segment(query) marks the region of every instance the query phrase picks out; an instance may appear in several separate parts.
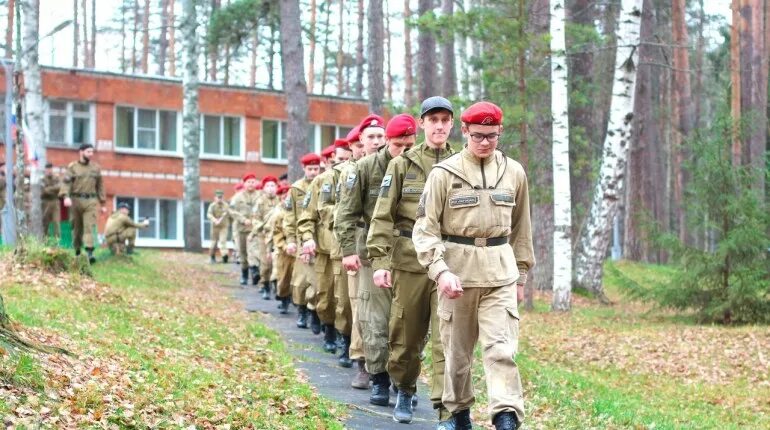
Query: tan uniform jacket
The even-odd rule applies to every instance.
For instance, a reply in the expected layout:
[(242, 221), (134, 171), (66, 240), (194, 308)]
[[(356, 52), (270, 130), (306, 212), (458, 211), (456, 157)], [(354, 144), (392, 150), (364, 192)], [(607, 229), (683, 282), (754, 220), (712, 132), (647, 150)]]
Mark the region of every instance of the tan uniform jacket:
[(42, 182), (41, 198), (44, 200), (58, 200), (61, 187), (61, 181), (57, 176), (53, 175), (44, 175)]
[[(467, 148), (460, 153), (437, 165), (430, 174), (418, 209), (418, 218), (414, 226), (413, 239), (419, 262), (428, 268), (429, 277), (434, 281), (441, 272), (448, 270), (460, 277), (463, 287), (505, 286), (512, 283), (534, 266), (535, 262), (532, 239), (527, 178), (521, 165), (497, 151), (482, 164)], [(479, 245), (487, 238), (507, 237), (507, 243), (499, 246), (480, 246), (461, 244), (442, 239), (442, 234), (475, 239)]]
[(287, 212), (283, 205), (283, 203), (274, 209), (274, 214), (270, 219), (271, 232), (269, 236), (272, 238), (272, 243), (275, 249), (282, 251), (284, 251), (286, 247), (286, 240), (283, 228), (283, 220)]
[(105, 237), (108, 237), (112, 235), (117, 234), (126, 228), (130, 227), (137, 228), (144, 228), (145, 224), (141, 223), (137, 223), (133, 221), (130, 217), (119, 212), (113, 212), (108, 219), (105, 226)]
[(336, 178), (339, 172), (332, 168), (318, 175), (311, 183), (307, 192), (309, 197), (307, 207), (300, 216), (298, 222), (298, 233), (303, 243), (311, 239), (315, 240), (319, 252), (329, 254), (339, 246), (333, 233), (334, 213), (336, 198), (335, 192), (336, 188)]
[(61, 188), (59, 192), (59, 197), (82, 198), (97, 198), (103, 205), (106, 201), (103, 183), (100, 168), (95, 162), (91, 161), (87, 164), (84, 164), (79, 161), (74, 161), (67, 166)]
[(230, 207), (228, 203), (224, 201), (220, 202), (214, 202), (209, 205), (207, 212), (207, 218), (212, 224), (217, 220), (221, 219), (223, 221), (218, 225), (227, 225), (229, 222), (229, 209)]
[(240, 190), (231, 200), (229, 211), (230, 218), (237, 221), (237, 228), (240, 233), (248, 233), (251, 229), (251, 225), (247, 226), (243, 222), (248, 219), (251, 220), (254, 209), (260, 196), (260, 192), (256, 190), (249, 192), (245, 190)]
[(425, 268), (419, 264), (410, 236), (413, 228), (420, 196), (423, 191), (427, 177), (434, 165), (452, 154), (452, 148), (432, 149), (426, 143), (422, 143), (390, 161), (380, 188), (380, 195), (375, 206), (367, 242), (367, 248), (374, 270), (397, 268), (401, 270), (416, 273), (425, 273)]
[(288, 212), (284, 215), (283, 226), (284, 232), (287, 244), (298, 244), (301, 240), (297, 228), (297, 221), (308, 203), (306, 199), (309, 195), (307, 191), (312, 181), (302, 178), (293, 183), (284, 204)]
[(280, 204), (280, 200), (278, 196), (274, 195), (272, 196), (262, 193), (256, 204), (252, 217), (253, 222), (251, 232), (258, 235), (265, 235), (267, 232), (269, 218), (274, 208)]
[[(363, 223), (368, 229), (379, 193), (382, 180), (386, 173), (388, 164), (392, 158), (387, 147), (383, 146), (378, 152), (366, 156), (357, 161), (349, 168), (343, 171), (340, 177), (340, 202), (335, 222), (335, 232), (342, 248), (343, 256), (355, 255), (357, 251), (356, 240), (356, 227)], [(365, 246), (358, 255), (363, 259), (368, 259)]]

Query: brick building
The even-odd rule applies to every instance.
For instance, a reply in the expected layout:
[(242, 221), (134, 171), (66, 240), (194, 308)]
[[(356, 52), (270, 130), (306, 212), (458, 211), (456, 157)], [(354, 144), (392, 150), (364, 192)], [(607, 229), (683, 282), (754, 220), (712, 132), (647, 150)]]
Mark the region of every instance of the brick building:
[[(135, 219), (150, 218), (150, 228), (140, 231), (137, 246), (183, 247), (182, 196), (182, 86), (180, 80), (71, 69), (43, 68), (42, 81), (46, 108), (45, 112), (47, 159), (59, 168), (78, 158), (76, 147), (85, 142), (94, 144), (97, 150), (95, 160), (102, 168), (110, 211), (121, 201), (129, 202)], [(204, 202), (200, 210), (205, 210), (216, 189), (224, 189), (228, 197), (244, 172), (253, 171), (260, 177), (267, 174), (278, 175), (286, 173), (285, 122), (287, 117), (283, 92), (244, 87), (224, 86), (203, 83), (199, 92), (201, 119), (201, 192)], [(368, 111), (364, 100), (312, 95), (310, 101), (308, 138), (318, 151), (349, 131)], [(205, 221), (201, 227), (207, 244), (209, 224)], [(99, 225), (101, 232), (107, 217), (102, 214)], [(0, 91), (5, 91), (4, 77), (0, 81)]]

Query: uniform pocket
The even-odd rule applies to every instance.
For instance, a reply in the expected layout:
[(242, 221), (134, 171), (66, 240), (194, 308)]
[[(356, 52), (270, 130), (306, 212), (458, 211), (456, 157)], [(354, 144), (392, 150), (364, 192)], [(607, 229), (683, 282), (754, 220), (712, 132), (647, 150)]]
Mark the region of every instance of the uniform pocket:
[(437, 309), (437, 314), (440, 320), (447, 321), (445, 322), (450, 322), (452, 318), (452, 311), (443, 309)]
[(514, 354), (518, 353), (519, 327), (519, 323), (520, 319), (518, 309), (514, 307), (506, 307), (507, 318), (508, 322), (508, 332), (509, 340), (513, 347)]
[(510, 227), (512, 214), (515, 207), (515, 201), (513, 193), (508, 191), (500, 190), (496, 190), (489, 194), (489, 196), (493, 204), (494, 218), (497, 226)]
[(403, 316), (404, 311), (403, 306), (394, 301), (391, 303), (389, 327), (389, 345), (403, 345), (405, 336), (405, 326)]

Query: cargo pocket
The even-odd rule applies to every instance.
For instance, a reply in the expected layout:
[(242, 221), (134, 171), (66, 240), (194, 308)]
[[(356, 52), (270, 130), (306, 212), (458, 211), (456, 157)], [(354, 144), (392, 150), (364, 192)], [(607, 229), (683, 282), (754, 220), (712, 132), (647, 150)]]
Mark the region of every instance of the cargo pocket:
[(404, 345), (405, 331), (405, 325), (403, 317), (404, 309), (401, 305), (394, 301), (391, 303), (389, 327), (389, 345)]
[(508, 324), (508, 332), (509, 340), (512, 345), (514, 353), (515, 355), (518, 351), (519, 335), (519, 323), (520, 319), (518, 309), (514, 307), (506, 307), (507, 316)]

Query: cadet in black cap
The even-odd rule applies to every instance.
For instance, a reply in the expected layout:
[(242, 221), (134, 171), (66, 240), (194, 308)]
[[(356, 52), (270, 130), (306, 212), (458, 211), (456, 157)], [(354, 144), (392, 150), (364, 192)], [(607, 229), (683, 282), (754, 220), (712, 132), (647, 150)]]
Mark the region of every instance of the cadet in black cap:
[(105, 239), (108, 246), (113, 255), (122, 253), (127, 244), (126, 254), (132, 254), (135, 241), (137, 228), (146, 228), (149, 224), (148, 219), (140, 223), (135, 223), (129, 214), (130, 212), (129, 204), (123, 203), (118, 204), (117, 210), (108, 219), (105, 228)]

